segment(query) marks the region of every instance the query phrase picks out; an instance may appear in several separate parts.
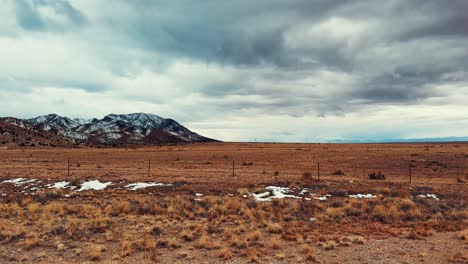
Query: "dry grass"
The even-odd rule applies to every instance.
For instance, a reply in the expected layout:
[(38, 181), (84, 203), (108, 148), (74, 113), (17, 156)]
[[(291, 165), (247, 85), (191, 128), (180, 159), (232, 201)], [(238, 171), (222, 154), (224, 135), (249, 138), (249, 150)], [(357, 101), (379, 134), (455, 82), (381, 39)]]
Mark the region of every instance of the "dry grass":
[(313, 247), (309, 245), (305, 245), (301, 247), (301, 253), (306, 257), (304, 258), (308, 261), (312, 261), (312, 262), (316, 261), (317, 256), (316, 255), (316, 249)]
[(91, 260), (96, 261), (100, 260), (102, 257), (102, 253), (106, 251), (106, 247), (102, 245), (91, 245), (89, 249), (88, 250), (88, 255)]
[(270, 222), (267, 224), (267, 228), (268, 232), (276, 234), (282, 233), (283, 231), (283, 227), (278, 223), (274, 223)]
[(221, 249), (220, 248), (216, 254), (218, 257), (224, 260), (228, 260), (232, 258), (233, 255), (231, 250), (230, 249), (230, 248), (225, 247)]
[(460, 239), (464, 240), (466, 244), (467, 242), (468, 244), (468, 229), (466, 229), (464, 230), (459, 232), (459, 235)]
[(39, 244), (40, 238), (39, 240), (39, 235), (35, 232), (30, 232), (26, 237), (26, 241), (25, 239), (24, 245), (29, 249), (35, 247)]
[[(308, 261), (316, 260), (315, 247), (320, 246), (327, 250), (342, 246), (365, 243), (365, 237), (392, 235), (398, 230), (413, 230), (412, 234), (405, 231), (397, 236), (418, 239), (432, 235), (435, 230), (460, 230), (468, 213), (461, 203), (446, 203), (430, 200), (414, 200), (398, 197), (380, 197), (376, 199), (357, 200), (344, 197), (334, 196), (327, 201), (281, 200), (270, 202), (256, 202), (250, 198), (207, 195), (200, 201), (195, 201), (192, 194), (167, 197), (154, 197), (135, 194), (129, 196), (125, 200), (120, 197), (84, 197), (80, 200), (62, 200), (60, 196), (43, 202), (37, 202), (43, 197), (12, 200), (0, 204), (0, 240), (3, 246), (33, 248), (55, 248), (59, 251), (65, 252), (72, 249), (70, 245), (85, 243), (83, 256), (76, 253), (81, 260), (103, 260), (103, 252), (93, 248), (95, 244), (105, 244), (110, 252), (117, 245), (117, 252), (105, 255), (140, 257), (153, 261), (159, 260), (158, 250), (177, 253), (189, 250), (204, 252), (213, 250), (211, 256), (225, 260), (240, 257), (252, 262), (263, 262), (267, 255), (280, 260), (285, 258), (283, 249), (301, 246), (301, 252)], [(359, 234), (359, 236), (347, 236), (341, 232), (348, 234)]]
[(326, 250), (331, 250), (335, 249), (338, 245), (335, 241), (331, 240), (329, 240), (322, 244), (322, 248)]

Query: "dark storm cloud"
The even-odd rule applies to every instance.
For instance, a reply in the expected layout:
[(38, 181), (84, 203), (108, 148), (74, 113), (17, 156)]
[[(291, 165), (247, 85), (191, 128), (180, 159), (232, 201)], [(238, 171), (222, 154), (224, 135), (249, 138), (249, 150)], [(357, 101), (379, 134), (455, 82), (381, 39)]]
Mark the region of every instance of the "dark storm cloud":
[[(280, 66), (295, 66), (300, 58), (300, 54), (289, 53), (284, 42), (284, 33), (290, 28), (304, 21), (317, 21), (327, 16), (326, 14), (344, 3), (340, 1), (303, 1), (251, 1), (241, 0), (224, 2), (214, 1), (205, 1), (201, 2), (185, 1), (170, 2), (163, 4), (159, 1), (143, 1), (135, 2), (132, 6), (139, 17), (133, 24), (122, 24), (134, 38), (146, 48), (171, 53), (175, 56), (186, 56), (192, 58), (221, 63), (244, 65), (272, 64)], [(117, 20), (111, 23), (119, 23)]]
[[(15, 86), (25, 91), (25, 87), (43, 86), (73, 88), (90, 92), (114, 94), (128, 100), (160, 105), (167, 104), (186, 115), (182, 119), (190, 120), (194, 111), (197, 117), (215, 116), (222, 112), (234, 115), (248, 112), (266, 115), (309, 116), (341, 116), (361, 111), (370, 105), (427, 106), (433, 98), (453, 98), (454, 89), (439, 89), (455, 83), (462, 88), (468, 79), (468, 0), (393, 0), (389, 1), (361, 0), (350, 1), (336, 0), (243, 0), (228, 1), (208, 0), (201, 1), (185, 0), (176, 1), (76, 0), (63, 1), (43, 0), (18, 0), (10, 2), (15, 6), (17, 24), (22, 37), (47, 41), (56, 45), (49, 49), (50, 55), (39, 59), (52, 61), (50, 71), (61, 73), (47, 75), (42, 72), (34, 75), (38, 71), (33, 67), (9, 72), (0, 77), (4, 87), (11, 76), (22, 76)], [(56, 48), (67, 47), (57, 55), (62, 57), (56, 60)], [(48, 49), (46, 45), (42, 45), (33, 55)], [(467, 89), (457, 88), (459, 94)], [(25, 51), (33, 44), (23, 46)]]
[(39, 30), (43, 29), (44, 25), (44, 24), (39, 14), (35, 11), (31, 5), (24, 0), (18, 0), (14, 2), (15, 4), (15, 8), (17, 20), (19, 25), (25, 29), (28, 30)]
[(56, 23), (56, 22), (46, 18), (39, 12), (39, 8), (44, 7), (49, 7), (53, 9), (56, 14), (64, 16), (74, 25), (80, 25), (84, 24), (86, 20), (83, 14), (75, 8), (66, 0), (33, 0), (29, 1), (25, 0), (14, 0), (16, 17), (19, 25), (26, 30), (34, 31), (63, 29), (63, 26)]

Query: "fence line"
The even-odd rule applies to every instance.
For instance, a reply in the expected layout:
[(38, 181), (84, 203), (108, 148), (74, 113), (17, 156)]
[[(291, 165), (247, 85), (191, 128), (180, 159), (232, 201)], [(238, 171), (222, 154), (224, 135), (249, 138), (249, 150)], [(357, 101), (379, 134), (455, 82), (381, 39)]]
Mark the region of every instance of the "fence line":
[(189, 160), (179, 162), (175, 164), (154, 163), (152, 159), (137, 161), (126, 161), (122, 159), (109, 159), (101, 161), (93, 160), (81, 160), (69, 158), (55, 159), (26, 160), (14, 159), (0, 161), (0, 177), (4, 178), (18, 176), (47, 175), (65, 177), (90, 177), (90, 175), (104, 176), (109, 175), (116, 177), (145, 176), (149, 178), (165, 178), (182, 174), (191, 177), (205, 177), (209, 178), (216, 177), (228, 179), (232, 176), (232, 180), (244, 176), (258, 177), (259, 181), (264, 176), (271, 176), (267, 179), (283, 179), (287, 177), (301, 177), (306, 172), (316, 170), (317, 181), (335, 179), (352, 180), (367, 180), (372, 173), (385, 175), (385, 180), (389, 181), (414, 183), (422, 180), (427, 181), (434, 178), (452, 178), (460, 183), (467, 182), (466, 165), (460, 163), (448, 165), (437, 164), (433, 162), (422, 164), (416, 164), (412, 161), (400, 162), (392, 166), (386, 165), (354, 165), (347, 162), (324, 162), (317, 160), (315, 166), (313, 162), (309, 166), (303, 161), (284, 167), (280, 172), (276, 169), (278, 164), (262, 163), (258, 164), (239, 162), (234, 159), (228, 159), (220, 163), (205, 162)]

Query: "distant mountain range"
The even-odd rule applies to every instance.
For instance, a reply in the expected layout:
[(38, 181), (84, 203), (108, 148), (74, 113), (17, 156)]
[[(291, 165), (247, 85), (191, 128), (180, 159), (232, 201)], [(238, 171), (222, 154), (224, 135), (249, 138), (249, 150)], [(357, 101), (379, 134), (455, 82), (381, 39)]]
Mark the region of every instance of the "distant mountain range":
[(330, 141), (330, 143), (411, 143), (438, 142), (442, 143), (443, 142), (464, 142), (468, 141), (468, 137), (435, 137), (433, 138), (420, 138), (398, 139), (339, 139)]
[(135, 113), (133, 114), (121, 114), (123, 115), (110, 114), (101, 119), (83, 119), (79, 118), (73, 119), (55, 114), (51, 114), (29, 119), (19, 119), (11, 117), (0, 118), (0, 145), (13, 144), (24, 146), (58, 146), (81, 145), (101, 146), (154, 145), (154, 144), (208, 142), (214, 140), (200, 135), (191, 131), (177, 122), (171, 119), (166, 119), (153, 114), (141, 113)]

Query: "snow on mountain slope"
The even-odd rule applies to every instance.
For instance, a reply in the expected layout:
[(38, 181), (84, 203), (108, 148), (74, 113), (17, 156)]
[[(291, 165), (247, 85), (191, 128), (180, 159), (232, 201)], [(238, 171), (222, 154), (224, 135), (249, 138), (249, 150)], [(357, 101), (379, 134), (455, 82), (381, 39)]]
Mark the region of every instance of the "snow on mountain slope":
[(41, 116), (34, 118), (26, 120), (27, 121), (38, 127), (43, 129), (44, 130), (53, 130), (51, 129), (58, 131), (64, 130), (71, 129), (80, 125), (81, 124), (67, 117), (62, 117), (56, 114), (48, 114), (50, 115)]
[(73, 146), (72, 142), (66, 140), (56, 135), (55, 133), (37, 128), (32, 124), (24, 120), (14, 118), (10, 117), (0, 118), (0, 145), (4, 145), (27, 146)]
[(110, 114), (101, 119), (89, 119), (89, 120), (78, 118), (72, 119), (54, 114), (36, 117), (25, 121), (32, 124), (36, 127), (48, 131), (52, 131), (63, 138), (75, 143), (80, 143), (93, 145), (97, 144), (114, 145), (124, 145), (135, 144), (139, 145), (184, 142), (205, 142), (214, 140), (202, 136), (193, 132), (171, 119), (166, 119), (156, 115), (144, 113), (136, 113), (132, 114)]

